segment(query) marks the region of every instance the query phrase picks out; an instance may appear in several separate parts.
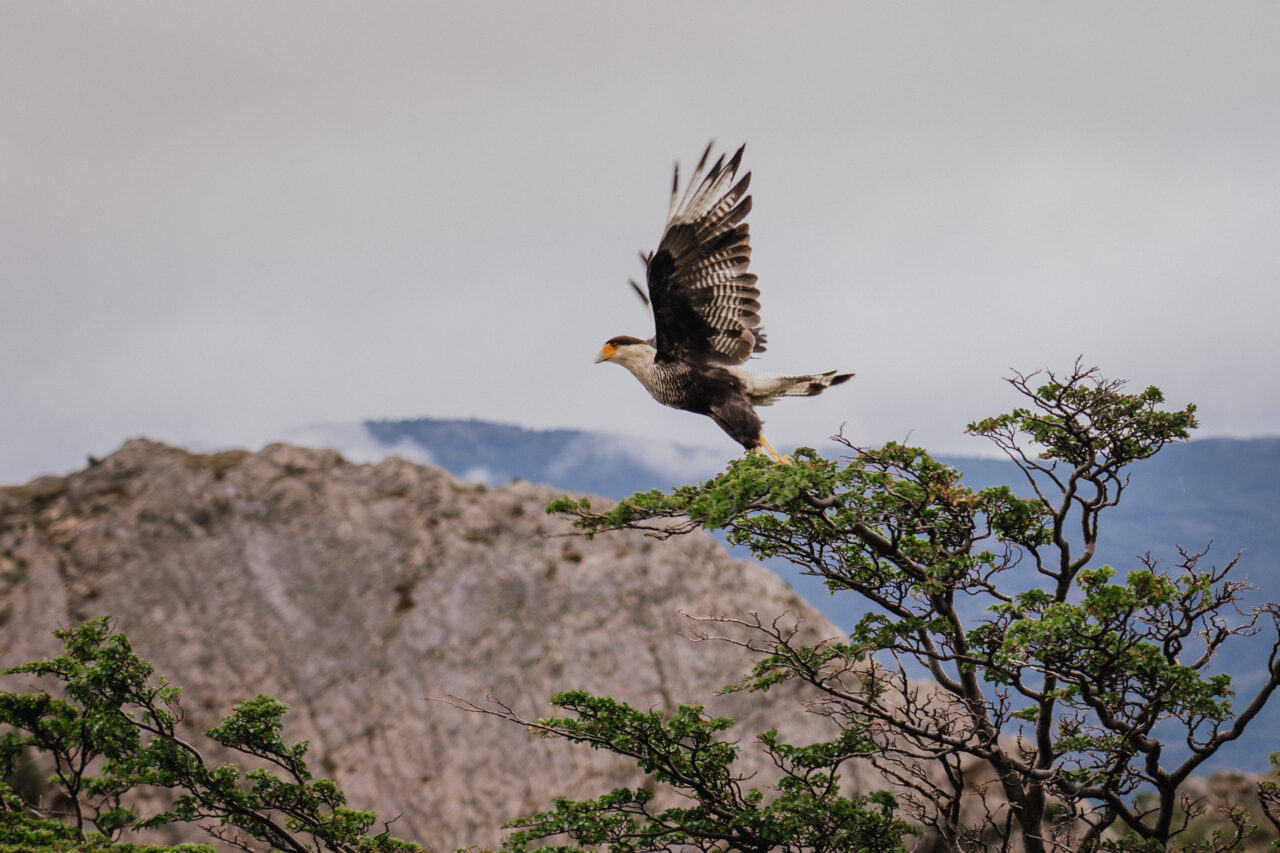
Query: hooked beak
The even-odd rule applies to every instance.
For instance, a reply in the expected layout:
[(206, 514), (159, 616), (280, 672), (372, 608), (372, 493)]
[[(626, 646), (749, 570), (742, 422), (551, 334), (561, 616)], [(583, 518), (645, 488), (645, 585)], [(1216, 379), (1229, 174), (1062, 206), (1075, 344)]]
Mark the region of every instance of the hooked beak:
[(594, 363), (599, 363), (610, 360), (617, 354), (617, 347), (606, 343), (601, 349), (595, 358)]

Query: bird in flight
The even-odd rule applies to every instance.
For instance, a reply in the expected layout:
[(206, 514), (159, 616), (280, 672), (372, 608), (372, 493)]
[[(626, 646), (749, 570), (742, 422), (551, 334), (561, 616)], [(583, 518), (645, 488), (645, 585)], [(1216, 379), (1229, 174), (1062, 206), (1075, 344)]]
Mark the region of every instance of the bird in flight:
[[(709, 144), (681, 196), (678, 164), (675, 171), (667, 222), (656, 252), (641, 255), (647, 270), (648, 303), (654, 317), (655, 335), (647, 340), (629, 336), (614, 336), (603, 345), (595, 361), (617, 363), (628, 369), (657, 401), (667, 406), (708, 416), (749, 452), (767, 452), (776, 462), (786, 462), (765, 439), (755, 407), (771, 405), (780, 396), (813, 396), (854, 376), (851, 372), (785, 376), (749, 371), (740, 366), (754, 354), (765, 351), (756, 275), (747, 272), (751, 251), (746, 217), (751, 208), (750, 173), (737, 177), (745, 145), (726, 162), (723, 154), (706, 170), (711, 148)], [(644, 291), (631, 282), (644, 300)]]

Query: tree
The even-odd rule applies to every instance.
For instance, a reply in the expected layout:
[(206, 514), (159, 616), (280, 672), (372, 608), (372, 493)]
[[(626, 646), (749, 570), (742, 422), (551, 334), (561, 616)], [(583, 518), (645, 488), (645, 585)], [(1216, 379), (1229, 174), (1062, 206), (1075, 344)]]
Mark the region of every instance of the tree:
[[(649, 789), (617, 789), (595, 800), (555, 799), (550, 810), (509, 822), (505, 827), (517, 829), (502, 847), (508, 853), (526, 853), (531, 843), (566, 834), (581, 845), (606, 845), (612, 853), (642, 853), (680, 849), (758, 853), (775, 850), (795, 853), (837, 851), (903, 851), (902, 837), (919, 832), (894, 816), (897, 800), (883, 792), (848, 799), (841, 794), (838, 769), (853, 757), (864, 755), (875, 746), (852, 729), (830, 742), (798, 747), (780, 741), (775, 730), (761, 734), (758, 740), (781, 773), (774, 796), (768, 799), (758, 786), (745, 787), (746, 775), (735, 768), (740, 748), (722, 736), (734, 723), (726, 717), (708, 717), (701, 706), (679, 706), (666, 721), (659, 711), (642, 711), (608, 698), (573, 690), (556, 696), (553, 703), (577, 716), (529, 721), (501, 703), (486, 707), (456, 701), (459, 707), (516, 722), (545, 737), (556, 737), (626, 756), (689, 805), (662, 806)], [(540, 846), (538, 851), (564, 853), (577, 848)]]
[[(970, 425), (969, 432), (989, 438), (1021, 472), (1023, 497), (1009, 485), (971, 491), (956, 471), (918, 449), (893, 443), (871, 450), (843, 442), (852, 454), (839, 463), (802, 448), (789, 466), (750, 456), (707, 483), (635, 495), (603, 513), (567, 497), (547, 509), (569, 515), (586, 535), (633, 528), (664, 538), (700, 528), (719, 529), (761, 558), (781, 556), (824, 580), (832, 593), (859, 595), (868, 609), (848, 637), (806, 646), (774, 622), (745, 617), (753, 640), (735, 640), (759, 655), (755, 668), (728, 690), (765, 690), (784, 681), (801, 681), (819, 692), (818, 710), (876, 747), (850, 759), (870, 762), (902, 794), (904, 814), (933, 830), (948, 849), (1096, 850), (1161, 851), (1191, 840), (1187, 832), (1206, 806), (1183, 792), (1189, 776), (1226, 743), (1240, 736), (1280, 684), (1280, 608), (1273, 604), (1247, 610), (1240, 602), (1246, 584), (1228, 578), (1240, 555), (1219, 566), (1209, 564), (1207, 550), (1186, 551), (1170, 566), (1145, 556), (1125, 573), (1093, 564), (1103, 515), (1118, 503), (1129, 482), (1129, 466), (1188, 436), (1196, 424), (1194, 406), (1171, 412), (1154, 386), (1136, 393), (1078, 364), (1065, 375), (1016, 374), (1009, 380), (1025, 406)], [(1263, 682), (1253, 695), (1237, 702), (1229, 674), (1213, 671), (1226, 642), (1265, 632), (1270, 645)], [(1230, 807), (1223, 829), (1187, 849), (1230, 850), (1253, 831), (1255, 815)], [(563, 737), (578, 734), (560, 720), (546, 726)], [(602, 733), (592, 744), (621, 751)]]
[[(209, 834), (243, 850), (330, 851), (337, 853), (415, 853), (423, 848), (371, 830), (379, 822), (376, 813), (348, 808), (345, 796), (331, 780), (314, 778), (305, 761), (307, 742), (289, 744), (280, 737), (287, 705), (264, 695), (244, 702), (205, 735), (220, 746), (249, 758), (260, 766), (247, 772), (234, 764), (212, 764), (178, 731), (182, 716), (179, 688), (153, 677), (153, 667), (134, 653), (125, 634), (116, 633), (106, 617), (54, 634), (64, 642), (64, 655), (9, 668), (5, 674), (46, 677), (59, 683), (59, 692), (0, 692), (0, 723), (13, 728), (0, 737), (0, 777), (8, 778), (31, 751), (52, 762), (53, 780), (62, 805), (56, 813), (0, 782), (0, 852), (85, 851), (129, 853), (213, 853), (208, 845), (155, 846), (118, 843), (124, 830), (153, 828), (172, 823), (203, 821)], [(139, 788), (167, 788), (178, 794), (170, 809), (144, 818), (127, 801)]]

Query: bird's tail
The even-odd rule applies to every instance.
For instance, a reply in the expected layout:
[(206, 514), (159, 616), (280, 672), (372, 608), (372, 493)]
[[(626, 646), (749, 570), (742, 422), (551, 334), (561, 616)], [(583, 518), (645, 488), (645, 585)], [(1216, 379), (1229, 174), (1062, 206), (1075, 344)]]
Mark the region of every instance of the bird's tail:
[(831, 386), (840, 384), (850, 379), (854, 373), (838, 373), (834, 371), (809, 375), (781, 376), (755, 373), (743, 376), (745, 389), (754, 406), (769, 406), (776, 398), (790, 396), (811, 396), (819, 394)]

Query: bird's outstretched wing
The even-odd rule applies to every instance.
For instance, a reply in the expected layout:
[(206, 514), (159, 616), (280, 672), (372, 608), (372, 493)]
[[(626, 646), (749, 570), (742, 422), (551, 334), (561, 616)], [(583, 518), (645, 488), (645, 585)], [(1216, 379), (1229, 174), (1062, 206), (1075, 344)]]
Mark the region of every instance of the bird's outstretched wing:
[(739, 364), (763, 349), (756, 276), (747, 272), (750, 256), (749, 227), (744, 220), (752, 205), (748, 194), (750, 172), (737, 181), (737, 172), (743, 153), (742, 147), (726, 162), (723, 155), (702, 175), (712, 147), (708, 145), (682, 197), (679, 192), (679, 170), (677, 165), (667, 223), (657, 251), (646, 257), (648, 290), (655, 321), (656, 358), (661, 361), (681, 361), (698, 355), (720, 364)]

